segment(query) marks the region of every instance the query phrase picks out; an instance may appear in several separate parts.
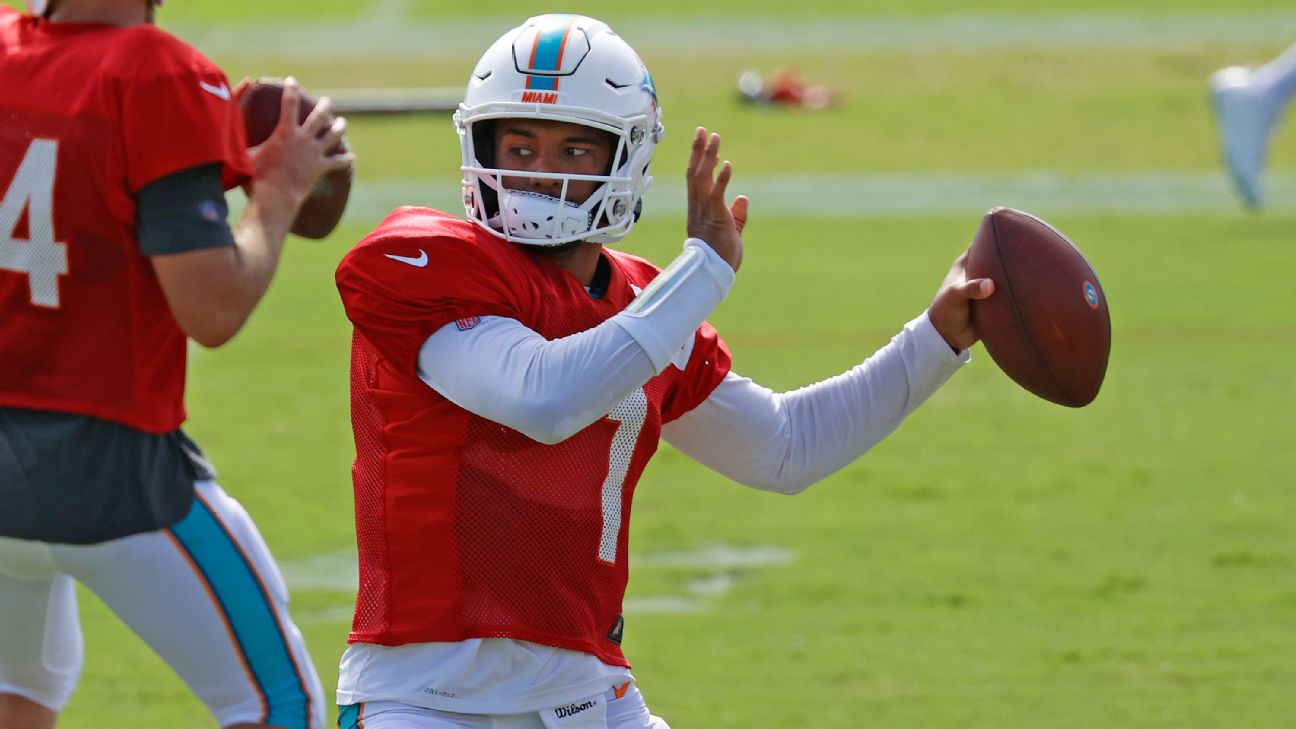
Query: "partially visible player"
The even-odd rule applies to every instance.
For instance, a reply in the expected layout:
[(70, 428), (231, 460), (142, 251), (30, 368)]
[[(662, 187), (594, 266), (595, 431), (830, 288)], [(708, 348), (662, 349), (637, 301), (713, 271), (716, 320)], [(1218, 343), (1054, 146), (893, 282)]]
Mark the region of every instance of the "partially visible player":
[(1264, 201), (1264, 177), (1270, 140), (1296, 90), (1296, 44), (1271, 61), (1256, 68), (1232, 66), (1221, 69), (1212, 74), (1208, 84), (1218, 128), (1221, 155), (1236, 191), (1248, 207), (1259, 208)]
[[(225, 75), (197, 51), (151, 24), (154, 3), (149, 0), (60, 0), (36, 3), (27, 16), (0, 6), (0, 729), (48, 729), (76, 686), (83, 659), (74, 581), (89, 587), (173, 668), (224, 727), (322, 727), (324, 713), (319, 683), (300, 634), (287, 613), (287, 591), (263, 540), (243, 508), (221, 490), (200, 450), (181, 432), (187, 337), (213, 348), (234, 337), (270, 284), (289, 225), (319, 175), (352, 162), (326, 153), (344, 134), (343, 122), (330, 126), (328, 104), (322, 101), (302, 125), (288, 112), (270, 140), (249, 152)], [(233, 232), (227, 223), (223, 190), (247, 181), (251, 190), (247, 208)], [(290, 83), (283, 107), (295, 113), (298, 93)]]
[[(645, 705), (622, 649), (630, 508), (635, 485), (662, 438), (709, 467), (749, 486), (791, 494), (849, 464), (883, 438), (962, 365), (975, 338), (968, 301), (992, 295), (989, 280), (966, 280), (960, 258), (930, 305), (871, 359), (836, 377), (790, 393), (774, 393), (731, 371), (729, 350), (705, 319), (728, 293), (742, 260), (747, 198), (725, 203), (732, 166), (719, 160), (720, 136), (696, 130), (687, 174), (688, 222), (683, 252), (665, 269), (611, 247), (634, 227), (663, 125), (653, 81), (635, 52), (603, 23), (583, 16), (549, 15), (532, 18), (498, 39), (473, 70), (456, 122), (462, 145), (466, 220), (424, 208), (399, 208), (346, 256), (336, 272), (339, 289), (354, 330), (351, 378), (360, 587), (349, 647), (342, 659), (338, 697), (342, 729), (668, 729)], [(813, 241), (797, 241), (813, 256)]]

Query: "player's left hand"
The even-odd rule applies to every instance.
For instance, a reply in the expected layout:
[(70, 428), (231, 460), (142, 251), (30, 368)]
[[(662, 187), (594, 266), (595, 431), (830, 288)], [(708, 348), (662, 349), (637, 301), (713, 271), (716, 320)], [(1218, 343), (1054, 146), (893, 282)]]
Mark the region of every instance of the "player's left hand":
[[(739, 194), (731, 205), (726, 205), (725, 193), (732, 174), (732, 164), (727, 160), (719, 165), (720, 136), (698, 126), (694, 136), (691, 154), (686, 172), (688, 199), (687, 232), (689, 236), (707, 242), (735, 271), (739, 269), (743, 255), (742, 232), (748, 219), (749, 199)], [(718, 164), (720, 168), (719, 174), (714, 174)]]
[(354, 163), (354, 155), (349, 151), (338, 154), (329, 153), (343, 138), (347, 127), (345, 118), (334, 117), (331, 111), (331, 100), (326, 97), (320, 99), (304, 121), (298, 122), (298, 113), (300, 92), (296, 80), (289, 76), (284, 82), (278, 123), (268, 140), (248, 150), (254, 169), (253, 194), (268, 188), (287, 197), (290, 214), (294, 215), (321, 176), (334, 170), (345, 169)]
[(955, 261), (929, 307), (928, 316), (934, 327), (951, 347), (960, 352), (970, 347), (979, 339), (971, 322), (971, 301), (988, 299), (994, 292), (994, 282), (987, 278), (968, 280), (966, 270), (969, 253), (966, 249)]

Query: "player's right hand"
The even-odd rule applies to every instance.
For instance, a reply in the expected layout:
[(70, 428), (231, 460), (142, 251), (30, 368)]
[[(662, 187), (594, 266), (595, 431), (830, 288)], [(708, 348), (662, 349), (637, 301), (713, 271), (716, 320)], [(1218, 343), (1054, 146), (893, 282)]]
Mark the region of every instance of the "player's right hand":
[(994, 292), (994, 281), (988, 278), (968, 279), (966, 268), (970, 249), (965, 251), (955, 260), (928, 309), (928, 316), (933, 326), (953, 349), (960, 352), (969, 348), (979, 339), (972, 324), (971, 315), (971, 301), (988, 299)]
[(700, 127), (695, 132), (687, 171), (688, 209), (687, 236), (706, 241), (736, 272), (741, 264), (743, 252), (742, 231), (747, 221), (749, 200), (746, 196), (739, 195), (730, 207), (725, 204), (725, 193), (732, 174), (732, 165), (726, 159), (717, 174), (712, 178), (719, 161), (720, 135), (712, 133), (708, 135), (706, 128)]
[(331, 112), (331, 101), (326, 97), (320, 99), (305, 120), (298, 124), (299, 88), (294, 78), (284, 80), (279, 119), (274, 131), (266, 141), (248, 150), (254, 169), (253, 193), (258, 193), (267, 188), (286, 197), (285, 201), (294, 215), (321, 176), (331, 171), (348, 167), (355, 161), (352, 152), (331, 155), (327, 152), (342, 139), (346, 129), (346, 121), (343, 117), (334, 118)]

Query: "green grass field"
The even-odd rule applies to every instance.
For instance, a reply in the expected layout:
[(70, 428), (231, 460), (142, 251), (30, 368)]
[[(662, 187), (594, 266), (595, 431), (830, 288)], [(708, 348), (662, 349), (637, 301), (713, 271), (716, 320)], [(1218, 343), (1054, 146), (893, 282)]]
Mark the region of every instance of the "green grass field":
[[(1259, 216), (1235, 207), (1222, 181), (1204, 81), (1221, 64), (1264, 61), (1296, 38), (1286, 2), (1162, 0), (1123, 16), (1124, 3), (948, 2), (725, 2), (709, 3), (701, 21), (775, 31), (805, 15), (868, 30), (872, 18), (915, 31), (915, 41), (776, 45), (723, 37), (688, 51), (622, 30), (654, 72), (669, 131), (654, 170), (664, 189), (679, 184), (691, 127), (702, 123), (723, 133), (739, 193), (748, 178), (771, 183), (753, 200), (745, 262), (734, 291), (712, 318), (733, 349), (736, 370), (774, 388), (794, 388), (857, 364), (926, 305), (952, 259), (971, 240), (980, 212), (918, 188), (916, 212), (882, 211), (823, 182), (832, 209), (804, 213), (779, 204), (778, 183), (787, 175), (973, 180), (991, 203), (1020, 204), (994, 185), (1022, 173), (1086, 175), (1120, 188), (1141, 173), (1213, 183), (1198, 205), (1131, 185), (1118, 206), (1072, 205), (1060, 194), (1032, 208), (1068, 233), (1098, 269), (1113, 309), (1113, 355), (1104, 390), (1093, 406), (1075, 412), (1034, 399), (1009, 382), (978, 347), (974, 361), (875, 452), (793, 500), (739, 488), (664, 447), (640, 483), (634, 515), (626, 648), (650, 706), (677, 729), (920, 727), (1282, 727), (1296, 712), (1296, 548), (1291, 537), (1296, 510), (1296, 316), (1291, 273), (1296, 267), (1296, 158), (1289, 132), (1274, 138), (1272, 208)], [(275, 285), (247, 328), (228, 348), (196, 354), (191, 366), (189, 431), (218, 465), (223, 486), (246, 505), (289, 574), (295, 612), (328, 692), (333, 689), (354, 595), (300, 567), (353, 551), (347, 375), (349, 329), (332, 286), (332, 270), (345, 250), (376, 223), (380, 211), (359, 204), (326, 242), (291, 241)], [(232, 75), (293, 72), (309, 87), (458, 86), (477, 58), (441, 54), (434, 35), (426, 54), (382, 53), (384, 36), (356, 37), (354, 55), (327, 57), (293, 46), (238, 49), (237, 29), (301, 18), (332, 28), (390, 28), (394, 17), (434, 29), (439, 19), (481, 35), (481, 47), (532, 9), (519, 1), (485, 3), (486, 19), (433, 2), (177, 2), (161, 12), (181, 29), (215, 28), (196, 38)], [(88, 662), (60, 728), (210, 727), (214, 725), (175, 677), (89, 593), (81, 594)], [(352, 121), (351, 139), (360, 157), (357, 193), (388, 182), (443, 186), (454, 200), (459, 151), (447, 116)], [(733, 100), (738, 71), (791, 65), (844, 91), (844, 107), (820, 113), (746, 109)], [(683, 239), (682, 205), (660, 203), (625, 246), (664, 263)], [(669, 2), (610, 17), (616, 27), (687, 30), (697, 3)], [(718, 547), (782, 553), (771, 564), (677, 564), (668, 555)], [(925, 42), (923, 34), (959, 17), (990, 33), (983, 44)], [(1083, 24), (1148, 24), (1147, 38), (1109, 42)], [(995, 27), (1036, 22), (1049, 31), (996, 43)], [(1155, 30), (1172, 19), (1188, 28), (1180, 36)], [(598, 13), (601, 3), (565, 6)]]

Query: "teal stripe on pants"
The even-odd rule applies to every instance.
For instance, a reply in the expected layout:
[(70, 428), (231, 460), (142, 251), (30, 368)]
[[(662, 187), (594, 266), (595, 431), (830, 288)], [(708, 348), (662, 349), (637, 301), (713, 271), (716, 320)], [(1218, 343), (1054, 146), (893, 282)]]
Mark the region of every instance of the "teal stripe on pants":
[(363, 704), (353, 704), (345, 706), (339, 706), (338, 729), (360, 729), (360, 721)]
[(170, 530), (180, 544), (187, 552), (206, 580), (232, 630), (238, 649), (251, 669), (253, 679), (267, 706), (264, 723), (295, 729), (307, 729), (309, 724), (310, 698), (274, 612), (272, 601), (241, 549), (207, 504), (197, 497), (188, 515)]

